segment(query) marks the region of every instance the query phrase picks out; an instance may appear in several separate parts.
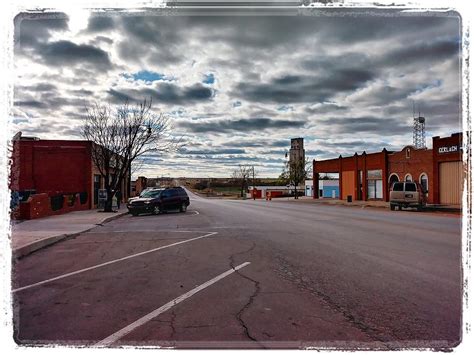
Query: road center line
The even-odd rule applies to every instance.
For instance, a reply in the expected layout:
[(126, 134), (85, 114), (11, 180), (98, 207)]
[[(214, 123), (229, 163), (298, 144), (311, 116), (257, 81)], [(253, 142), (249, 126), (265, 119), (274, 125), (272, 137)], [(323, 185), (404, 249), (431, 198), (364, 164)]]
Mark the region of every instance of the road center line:
[(180, 296), (176, 298), (132, 323), (111, 335), (94, 345), (97, 346), (107, 346), (122, 338), (137, 328), (148, 322), (159, 315), (165, 312), (174, 306), (192, 296), (198, 292), (210, 286), (220, 280), (228, 276), (238, 270), (250, 264), (250, 262), (244, 262), (244, 263), (221, 274), (195, 288)]
[(218, 232), (213, 232), (197, 237), (174, 243), (134, 254), (121, 258), (113, 260), (100, 264), (90, 267), (79, 270), (65, 274), (49, 279), (25, 286), (12, 290), (12, 294), (13, 293), (45, 284), (51, 282), (71, 276), (105, 266), (136, 257), (140, 256), (160, 250), (186, 243), (200, 239), (208, 237), (217, 233)]

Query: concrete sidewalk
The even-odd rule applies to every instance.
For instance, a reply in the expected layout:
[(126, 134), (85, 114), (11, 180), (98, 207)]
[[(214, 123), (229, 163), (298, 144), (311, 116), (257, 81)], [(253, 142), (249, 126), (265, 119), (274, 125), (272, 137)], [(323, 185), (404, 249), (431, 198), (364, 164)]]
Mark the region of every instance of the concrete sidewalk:
[[(346, 200), (332, 199), (321, 198), (319, 199), (313, 199), (312, 197), (302, 196), (297, 199), (292, 198), (294, 197), (286, 198), (273, 198), (272, 201), (282, 201), (300, 203), (326, 204), (333, 205), (340, 205), (358, 207), (364, 208), (367, 207), (390, 208), (390, 203), (383, 201), (361, 201), (357, 200), (352, 202), (347, 202)], [(428, 204), (423, 210), (431, 211), (454, 212), (462, 213), (462, 207), (454, 205), (440, 205)]]
[(314, 199), (311, 197), (305, 196), (301, 196), (297, 199), (294, 199), (294, 197), (290, 197), (272, 198), (272, 201), (281, 201), (299, 203), (319, 204), (340, 205), (362, 207), (374, 207), (389, 208), (389, 203), (384, 201), (359, 201), (347, 202), (346, 200), (323, 198), (318, 199)]
[(12, 220), (12, 233), (11, 238), (12, 254), (14, 258), (22, 257), (44, 247), (65, 239), (87, 231), (99, 225), (120, 217), (129, 212), (124, 205), (119, 211), (108, 213), (97, 210), (91, 210), (72, 212), (60, 215), (18, 222)]

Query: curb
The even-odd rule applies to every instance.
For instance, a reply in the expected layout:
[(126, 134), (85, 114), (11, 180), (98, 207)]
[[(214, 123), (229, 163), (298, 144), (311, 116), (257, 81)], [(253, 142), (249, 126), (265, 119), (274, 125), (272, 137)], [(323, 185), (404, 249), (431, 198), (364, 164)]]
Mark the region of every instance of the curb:
[[(298, 203), (304, 203), (316, 205), (321, 204), (319, 205), (334, 206), (344, 206), (364, 209), (367, 208), (378, 208), (389, 209), (390, 205), (379, 205), (363, 204), (343, 202), (339, 203), (335, 203), (330, 201), (319, 202), (315, 203), (311, 203), (311, 200), (303, 200)], [(450, 207), (444, 207), (440, 205), (428, 205), (422, 210), (432, 212), (449, 212), (462, 213), (462, 208)], [(274, 200), (278, 202), (278, 199)], [(293, 201), (295, 200), (290, 200)]]
[(429, 211), (449, 212), (455, 212), (462, 213), (462, 208), (456, 208), (444, 207), (446, 208), (440, 207), (433, 207), (427, 206), (429, 207), (425, 207), (424, 210)]
[[(18, 248), (12, 251), (12, 258), (17, 259), (28, 255), (36, 251), (56, 243), (65, 239), (74, 237), (91, 230), (98, 226), (96, 225), (92, 227), (81, 231), (67, 234), (63, 234), (45, 238), (31, 243), (27, 245)], [(116, 215), (105, 218), (100, 224), (104, 224), (128, 214), (128, 211)]]
[(128, 211), (124, 212), (120, 212), (113, 216), (108, 217), (101, 222), (103, 224), (107, 223), (111, 221), (122, 217), (127, 214), (128, 214)]

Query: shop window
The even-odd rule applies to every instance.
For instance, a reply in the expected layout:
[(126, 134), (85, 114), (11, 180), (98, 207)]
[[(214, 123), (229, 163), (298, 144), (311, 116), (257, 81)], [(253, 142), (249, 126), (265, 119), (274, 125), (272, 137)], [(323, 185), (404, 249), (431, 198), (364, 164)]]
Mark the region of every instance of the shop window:
[(413, 180), (411, 174), (406, 174), (405, 177), (404, 181), (408, 182), (412, 182)]
[(383, 170), (379, 169), (377, 170), (368, 170), (367, 173), (367, 189), (368, 187), (367, 195), (368, 199), (382, 199), (383, 197), (382, 171)]
[(420, 176), (419, 180), (420, 184), (422, 187), (424, 192), (428, 192), (428, 178), (427, 174), (423, 173)]

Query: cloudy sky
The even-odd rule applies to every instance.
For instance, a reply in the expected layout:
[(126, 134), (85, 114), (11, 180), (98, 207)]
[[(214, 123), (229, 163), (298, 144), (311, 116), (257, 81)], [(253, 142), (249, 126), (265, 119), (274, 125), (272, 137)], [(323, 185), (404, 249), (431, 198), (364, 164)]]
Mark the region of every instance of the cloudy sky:
[(254, 164), (260, 177), (279, 176), (291, 137), (304, 137), (307, 158), (324, 159), (366, 151), (395, 150), (412, 143), (413, 101), (426, 119), (427, 146), (434, 135), (446, 136), (461, 130), (460, 88), (460, 61), (461, 49), (460, 18), (454, 13), (416, 13), (341, 10), (312, 12), (274, 16), (253, 11), (250, 15), (232, 16), (170, 12), (94, 12), (76, 11), (72, 14), (56, 13), (45, 16), (25, 14), (16, 17), (14, 58), (16, 73), (11, 131), (47, 139), (79, 139), (85, 106), (96, 101), (120, 104), (124, 99), (137, 100), (152, 97), (155, 111), (169, 116), (173, 126), (173, 134), (184, 139), (186, 146), (176, 154), (147, 157), (147, 162), (138, 173), (151, 177), (164, 175), (179, 176), (229, 176), (239, 164)]

